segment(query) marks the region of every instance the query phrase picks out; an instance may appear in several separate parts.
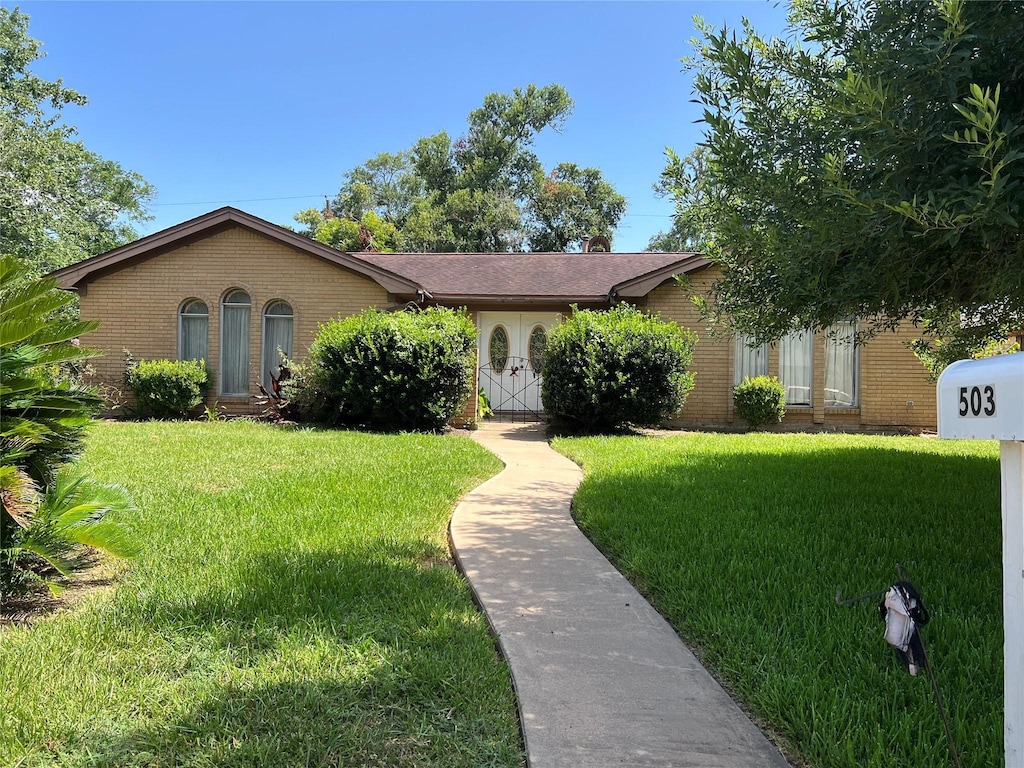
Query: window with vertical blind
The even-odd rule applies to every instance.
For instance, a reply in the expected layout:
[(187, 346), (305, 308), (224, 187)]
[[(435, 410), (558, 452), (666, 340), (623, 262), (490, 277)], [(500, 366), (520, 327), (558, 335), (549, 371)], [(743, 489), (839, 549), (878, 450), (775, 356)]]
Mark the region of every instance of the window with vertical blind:
[(788, 334), (781, 339), (779, 347), (779, 379), (785, 389), (785, 401), (787, 406), (812, 406), (813, 370), (813, 334), (807, 330)]
[(220, 395), (233, 396), (249, 395), (249, 375), (250, 355), (249, 351), (251, 302), (249, 295), (243, 290), (233, 290), (224, 295), (221, 305)]
[(826, 335), (825, 350), (825, 407), (854, 407), (858, 405), (858, 350), (854, 343), (856, 337), (857, 325), (856, 321), (845, 321), (836, 324), (829, 329)]
[(745, 379), (768, 374), (768, 345), (764, 344), (750, 347), (751, 337), (739, 333), (735, 339), (734, 380), (734, 384), (739, 384)]
[(279, 377), (279, 366), (283, 358), (292, 358), (293, 313), (290, 305), (286, 302), (278, 300), (269, 303), (264, 310), (263, 319), (263, 338), (261, 375), (264, 386), (269, 389), (272, 381)]
[(178, 360), (207, 360), (207, 345), (209, 321), (209, 314), (207, 306), (204, 302), (198, 299), (189, 299), (184, 302), (179, 312)]

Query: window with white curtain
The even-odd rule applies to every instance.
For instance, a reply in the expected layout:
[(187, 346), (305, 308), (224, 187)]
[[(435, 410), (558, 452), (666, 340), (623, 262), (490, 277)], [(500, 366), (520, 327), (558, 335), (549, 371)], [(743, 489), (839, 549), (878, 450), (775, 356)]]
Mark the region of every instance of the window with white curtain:
[(844, 321), (832, 326), (827, 333), (825, 348), (825, 407), (854, 407), (858, 404), (857, 389), (857, 348), (854, 343), (856, 335), (857, 326), (855, 321)]
[(273, 380), (279, 377), (279, 366), (283, 358), (292, 358), (293, 311), (289, 304), (283, 301), (273, 301), (265, 308), (263, 318), (263, 341), (261, 374), (263, 385), (269, 390)]
[(813, 372), (812, 368), (813, 358), (813, 334), (807, 330), (788, 334), (781, 339), (779, 350), (779, 378), (785, 389), (786, 406), (810, 406), (812, 402)]
[(738, 384), (747, 378), (752, 378), (768, 374), (768, 345), (764, 344), (751, 347), (752, 337), (742, 334), (737, 334), (735, 340), (734, 383)]
[(179, 313), (179, 331), (178, 360), (207, 360), (207, 347), (209, 316), (207, 305), (203, 301), (196, 299), (189, 299), (182, 306)]
[(249, 395), (249, 350), (251, 301), (249, 296), (244, 290), (234, 290), (227, 293), (222, 301), (221, 312), (221, 342), (220, 395)]

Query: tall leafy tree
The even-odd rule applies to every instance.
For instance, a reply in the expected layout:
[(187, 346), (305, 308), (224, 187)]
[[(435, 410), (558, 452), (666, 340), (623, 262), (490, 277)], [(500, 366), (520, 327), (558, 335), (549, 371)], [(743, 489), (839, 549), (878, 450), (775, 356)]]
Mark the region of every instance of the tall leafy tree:
[[(487, 95), (482, 106), (469, 114), (467, 133), (453, 140), (445, 131), (419, 139), (410, 149), (396, 154), (382, 153), (347, 173), (342, 188), (329, 207), (334, 218), (360, 223), (369, 212), (397, 231), (397, 248), (414, 251), (477, 251), (562, 250), (579, 245), (584, 234), (611, 234), (625, 210), (625, 201), (596, 169), (561, 163), (549, 175), (531, 148), (536, 136), (545, 130), (560, 130), (574, 107), (565, 89), (558, 85), (532, 86), (506, 94), (494, 93)], [(297, 214), (296, 220), (305, 225), (304, 234), (342, 247), (334, 240), (326, 240), (321, 219), (330, 218), (311, 209)]]
[(976, 344), (1024, 325), (1024, 40), (1024, 4), (1005, 0), (977, 4), (958, 0), (794, 0), (786, 40), (761, 38), (746, 22), (741, 32), (700, 26), (703, 39), (688, 66), (694, 71), (697, 96), (704, 107), (706, 155), (702, 175), (687, 175), (683, 163), (667, 169), (684, 220), (697, 224), (710, 252), (725, 268), (713, 305), (736, 326), (764, 340), (798, 327), (821, 328), (847, 316), (874, 317), (878, 328), (893, 327), (905, 317), (937, 323)]
[(562, 251), (581, 241), (584, 235), (603, 235), (610, 239), (612, 234), (610, 222), (619, 220), (625, 211), (626, 201), (594, 168), (582, 169), (571, 163), (561, 163), (547, 177), (535, 179), (536, 187), (527, 206), (529, 220), (528, 231), (529, 248), (533, 251)]
[(65, 86), (61, 80), (47, 81), (31, 72), (31, 65), (43, 56), (39, 42), (28, 36), (28, 17), (16, 9), (0, 8), (0, 253), (19, 257), (39, 272), (46, 272), (120, 245), (136, 236), (131, 224), (149, 218), (145, 206), (154, 192), (142, 177), (86, 149), (75, 137), (76, 129), (63, 121), (63, 109), (70, 105), (85, 105), (85, 96)]

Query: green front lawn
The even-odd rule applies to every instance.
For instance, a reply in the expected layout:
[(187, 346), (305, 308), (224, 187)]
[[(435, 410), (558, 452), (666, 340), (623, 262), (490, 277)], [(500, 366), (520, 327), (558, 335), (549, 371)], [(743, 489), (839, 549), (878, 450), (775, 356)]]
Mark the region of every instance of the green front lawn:
[(881, 589), (896, 580), (897, 563), (920, 590), (933, 619), (921, 632), (948, 709), (964, 766), (999, 766), (1002, 761), (1002, 609), (998, 447), (996, 443), (836, 435), (696, 434), (663, 439), (634, 437), (559, 439), (553, 445), (585, 468), (585, 479), (574, 501), (579, 525), (655, 604), (718, 677), (796, 754), (818, 768), (902, 766), (947, 768), (951, 763), (943, 727), (926, 674), (911, 679), (885, 641), (876, 599), (841, 608), (833, 600), (838, 589), (847, 597)]
[(469, 440), (451, 437), (291, 431), (239, 421), (213, 424), (175, 423), (96, 424), (81, 467), (95, 478), (127, 485), (140, 510), (128, 523), (144, 542), (145, 552), (107, 589), (95, 592), (74, 608), (27, 627), (0, 627), (0, 764), (31, 766), (518, 766), (524, 763), (509, 675), (463, 578), (452, 568), (446, 544), (447, 518), (460, 495), (499, 469), (499, 462)]

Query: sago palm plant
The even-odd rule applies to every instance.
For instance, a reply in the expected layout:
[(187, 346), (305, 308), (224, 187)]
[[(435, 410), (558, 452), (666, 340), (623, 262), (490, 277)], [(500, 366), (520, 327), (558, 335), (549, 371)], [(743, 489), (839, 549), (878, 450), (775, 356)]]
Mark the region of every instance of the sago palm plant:
[(80, 335), (96, 327), (95, 323), (68, 319), (61, 311), (74, 300), (51, 279), (32, 278), (23, 264), (14, 257), (0, 257), (0, 592), (6, 593), (39, 576), (35, 566), (47, 562), (59, 575), (67, 575), (84, 561), (73, 551), (78, 544), (97, 546), (117, 554), (131, 554), (133, 547), (127, 543), (126, 535), (103, 517), (110, 511), (127, 507), (126, 497), (114, 499), (110, 492), (60, 471), (81, 452), (84, 429), (103, 402), (94, 391), (80, 385), (69, 367), (96, 354), (76, 343)]

